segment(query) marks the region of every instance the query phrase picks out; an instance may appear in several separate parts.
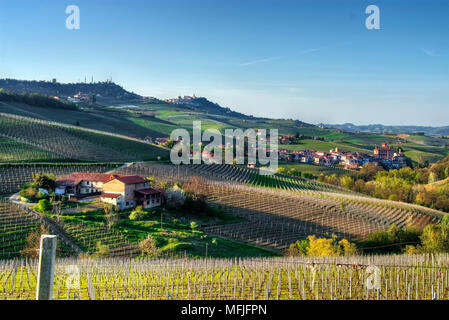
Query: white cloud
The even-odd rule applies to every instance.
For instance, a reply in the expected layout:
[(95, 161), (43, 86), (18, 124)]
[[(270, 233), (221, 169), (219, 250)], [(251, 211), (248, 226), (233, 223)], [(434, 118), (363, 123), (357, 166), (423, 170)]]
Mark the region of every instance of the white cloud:
[(256, 64), (261, 63), (272, 61), (281, 58), (279, 57), (269, 57), (271, 58), (266, 58), (252, 61), (239, 64), (239, 66), (247, 66)]
[(440, 55), (436, 53), (432, 50), (424, 48), (423, 50), (422, 48), (422, 52), (427, 55), (431, 57), (437, 57)]

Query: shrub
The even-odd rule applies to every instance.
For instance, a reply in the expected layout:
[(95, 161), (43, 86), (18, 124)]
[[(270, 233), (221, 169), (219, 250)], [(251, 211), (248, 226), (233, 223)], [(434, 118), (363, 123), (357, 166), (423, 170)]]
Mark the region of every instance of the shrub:
[(104, 244), (101, 241), (97, 242), (95, 254), (94, 252), (93, 257), (100, 258), (105, 258), (110, 256), (111, 254), (110, 249), (108, 245)]
[(285, 174), (287, 173), (287, 169), (284, 167), (279, 167), (277, 170), (277, 172), (281, 174)]
[(197, 229), (198, 228), (198, 224), (194, 221), (190, 222), (190, 227), (193, 231)]
[(203, 195), (198, 195), (188, 192), (190, 193), (186, 193), (186, 197), (183, 207), (182, 205), (182, 209), (192, 214), (200, 216), (205, 216), (207, 215), (207, 211), (208, 206), (206, 202), (206, 197)]
[(174, 209), (177, 210), (181, 209), (185, 202), (186, 198), (186, 197), (182, 190), (176, 188), (172, 188), (167, 190), (165, 196), (166, 194), (166, 207), (170, 209)]
[(303, 240), (299, 241), (299, 240), (294, 243), (290, 245), (288, 250), (287, 253), (290, 256), (303, 256), (307, 255), (307, 253), (309, 246), (309, 241), (307, 240)]
[(110, 228), (119, 224), (120, 222), (120, 215), (115, 212), (110, 212), (112, 213), (105, 214), (105, 218), (108, 226)]
[(137, 206), (135, 210), (132, 211), (129, 217), (130, 220), (141, 220), (145, 218), (146, 213), (143, 208), (142, 206)]
[(39, 200), (38, 205), (34, 207), (35, 210), (41, 212), (41, 213), (45, 213), (51, 211), (52, 209), (52, 205), (49, 200), (45, 199), (41, 199), (43, 200)]
[(33, 199), (35, 199), (38, 193), (39, 192), (37, 188), (31, 187), (29, 187), (25, 189), (22, 189), (19, 193), (20, 196), (24, 198), (32, 200)]
[(416, 243), (420, 243), (420, 239), (421, 231), (413, 227), (399, 228), (393, 224), (388, 230), (384, 230), (376, 232), (369, 234), (367, 238), (364, 243), (364, 253), (399, 253), (405, 249), (406, 245), (410, 245)]

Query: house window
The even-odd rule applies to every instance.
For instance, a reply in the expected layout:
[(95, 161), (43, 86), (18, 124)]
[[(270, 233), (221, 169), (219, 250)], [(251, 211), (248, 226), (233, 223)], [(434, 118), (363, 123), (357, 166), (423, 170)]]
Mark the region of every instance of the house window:
[(129, 202), (127, 200), (126, 205), (127, 206), (129, 206)]
[(147, 200), (147, 204), (150, 204), (150, 202), (151, 201)]
[(154, 203), (154, 198), (152, 201), (153, 205)]

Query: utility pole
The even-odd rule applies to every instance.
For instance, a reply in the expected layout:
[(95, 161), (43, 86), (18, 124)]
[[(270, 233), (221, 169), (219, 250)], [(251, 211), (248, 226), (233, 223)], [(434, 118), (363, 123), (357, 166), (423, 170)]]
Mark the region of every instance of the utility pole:
[(39, 264), (37, 285), (36, 296), (36, 300), (52, 300), (53, 283), (54, 275), (54, 269), (56, 252), (57, 240), (57, 236), (53, 235), (42, 235), (41, 237), (39, 257)]

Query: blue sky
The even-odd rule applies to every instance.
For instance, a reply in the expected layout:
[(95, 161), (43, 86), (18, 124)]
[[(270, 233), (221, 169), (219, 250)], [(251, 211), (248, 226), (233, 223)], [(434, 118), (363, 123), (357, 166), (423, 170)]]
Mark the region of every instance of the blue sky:
[[(352, 122), (358, 124), (379, 123), (388, 124), (449, 125), (449, 1), (351, 0), (328, 1), (246, 0), (157, 0), (137, 1), (107, 0), (33, 1), (16, 0), (2, 2), (0, 13), (0, 77), (48, 80), (55, 78), (62, 82), (74, 82), (85, 79), (104, 80), (110, 77), (125, 88), (143, 95), (163, 98), (195, 94), (248, 114), (278, 118), (293, 118), (312, 123), (335, 123)], [(370, 3), (380, 7), (380, 30), (369, 30), (365, 28), (366, 8)], [(65, 8), (70, 4), (80, 7), (81, 30), (67, 30)]]

